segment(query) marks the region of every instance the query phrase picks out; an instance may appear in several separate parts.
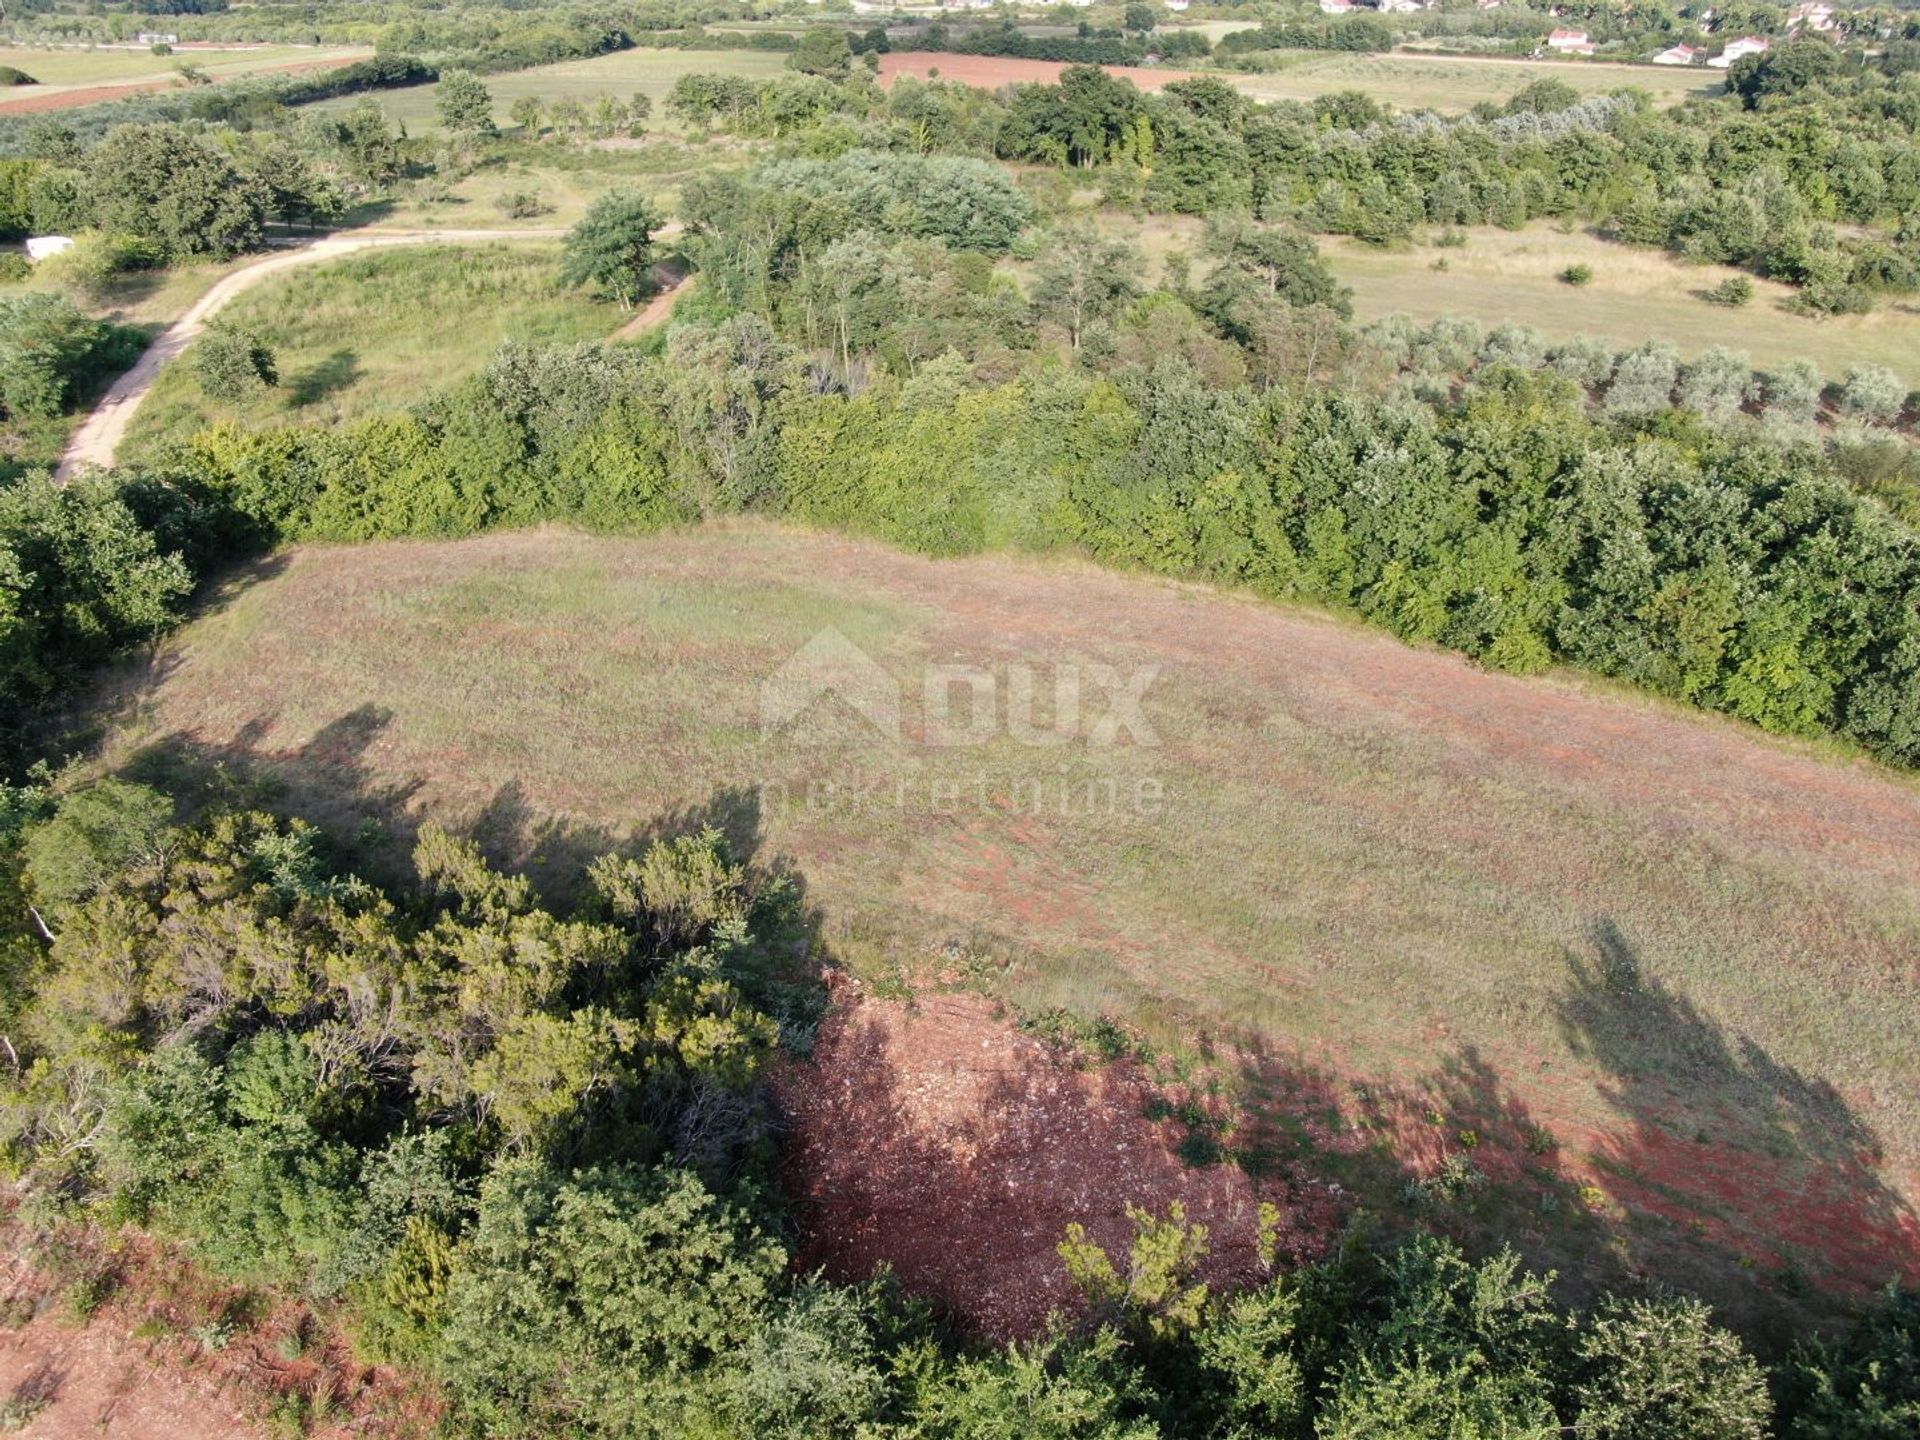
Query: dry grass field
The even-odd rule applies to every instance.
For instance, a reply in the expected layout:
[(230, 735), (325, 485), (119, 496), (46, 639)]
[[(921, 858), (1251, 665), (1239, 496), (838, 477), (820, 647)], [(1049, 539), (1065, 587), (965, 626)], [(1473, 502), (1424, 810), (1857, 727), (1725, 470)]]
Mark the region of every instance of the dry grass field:
[[(1703, 293), (1737, 271), (1727, 267), (1689, 264), (1663, 252), (1610, 243), (1589, 233), (1540, 223), (1516, 232), (1484, 227), (1469, 230), (1465, 246), (1446, 248), (1425, 244), (1388, 251), (1337, 238), (1322, 238), (1321, 248), (1342, 282), (1353, 288), (1356, 319), (1367, 320), (1402, 312), (1426, 322), (1447, 313), (1473, 317), (1489, 327), (1504, 322), (1525, 323), (1557, 341), (1585, 333), (1629, 347), (1652, 337), (1672, 341), (1688, 356), (1716, 344), (1746, 351), (1762, 369), (1798, 358), (1810, 359), (1834, 379), (1856, 364), (1883, 364), (1911, 379), (1920, 379), (1920, 309), (1909, 296), (1884, 299), (1871, 314), (1820, 319), (1792, 314), (1782, 307), (1793, 290), (1778, 283), (1755, 279), (1755, 299), (1736, 310), (1707, 302)], [(1578, 289), (1557, 279), (1573, 263), (1590, 266), (1594, 279)]]
[[(493, 97), (497, 123), (510, 126), (509, 111), (514, 100), (529, 95), (549, 104), (564, 97), (589, 101), (603, 94), (626, 100), (639, 93), (650, 97), (655, 108), (651, 129), (672, 128), (661, 107), (675, 80), (687, 73), (722, 73), (764, 78), (783, 73), (785, 54), (776, 52), (660, 50), (637, 48), (602, 56), (483, 77)], [(383, 90), (373, 97), (392, 118), (403, 121), (414, 134), (439, 128), (432, 85)], [(354, 96), (320, 102), (315, 108), (324, 111), (348, 109), (366, 97)]]
[(1356, 54), (1303, 53), (1272, 74), (1229, 76), (1242, 91), (1261, 100), (1308, 100), (1342, 90), (1361, 90), (1400, 110), (1427, 109), (1460, 113), (1483, 101), (1503, 102), (1532, 81), (1549, 78), (1561, 80), (1584, 94), (1603, 94), (1629, 87), (1644, 90), (1661, 106), (1676, 104), (1687, 98), (1720, 93), (1724, 78), (1715, 72), (1640, 65), (1510, 60), (1501, 58), (1408, 53)]
[[(1499, 1210), (1501, 1227), (1546, 1258), (1584, 1257), (1730, 1296), (1872, 1285), (1896, 1269), (1920, 1275), (1920, 1016), (1912, 974), (1920, 943), (1920, 782), (1842, 757), (1564, 677), (1516, 680), (1325, 617), (1067, 564), (996, 557), (935, 563), (857, 541), (745, 525), (629, 541), (550, 531), (354, 549), (302, 548), (264, 566), (104, 695), (103, 765), (176, 779), (263, 772), (373, 871), (401, 862), (411, 830), (428, 815), (470, 824), (496, 852), (550, 877), (578, 855), (655, 824), (718, 821), (759, 858), (801, 876), (826, 952), (883, 991), (978, 987), (1036, 1014), (1054, 1008), (1136, 1024), (1194, 1085), (1235, 1097), (1217, 1138), (1251, 1167), (1311, 1161), (1357, 1194)], [(985, 669), (1007, 694), (1016, 668), (1035, 666), (1042, 714), (1065, 668), (1100, 664), (1146, 682), (1143, 734), (1128, 726), (1113, 745), (1026, 746), (999, 729), (982, 745), (929, 745), (921, 693), (929, 665)], [(760, 684), (829, 626), (902, 683), (903, 739), (885, 736), (832, 699), (763, 734)], [(1087, 671), (1086, 721), (1106, 713), (1106, 679)], [(1462, 1167), (1494, 1188), (1445, 1189)]]

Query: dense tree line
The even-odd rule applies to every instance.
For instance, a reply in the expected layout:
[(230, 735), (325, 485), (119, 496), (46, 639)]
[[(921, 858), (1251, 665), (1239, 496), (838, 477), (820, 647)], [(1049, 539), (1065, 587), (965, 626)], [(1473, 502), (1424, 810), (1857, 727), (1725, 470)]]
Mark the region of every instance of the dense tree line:
[[(1396, 115), (1363, 93), (1341, 93), (1310, 103), (1256, 104), (1213, 76), (1175, 82), (1150, 95), (1094, 66), (1074, 66), (1056, 84), (1015, 86), (1009, 100), (959, 94), (963, 87), (899, 83), (885, 95), (858, 79), (833, 87), (816, 77), (764, 84), (719, 76), (686, 77), (676, 88), (675, 114), (694, 123), (836, 147), (939, 149), (1098, 171), (1114, 198), (1164, 212), (1249, 209), (1314, 230), (1384, 243), (1405, 239), (1421, 225), (1520, 224), (1546, 217), (1589, 219), (1630, 243), (1671, 248), (1694, 259), (1739, 265), (1799, 287), (1803, 306), (1820, 313), (1864, 310), (1882, 293), (1909, 294), (1920, 284), (1920, 76), (1826, 73), (1766, 98), (1764, 115), (1750, 112), (1738, 96), (1657, 112), (1635, 91), (1585, 99), (1561, 81), (1536, 81), (1505, 103), (1450, 120), (1425, 112)], [(1829, 49), (1807, 41), (1787, 48), (1788, 55)]]

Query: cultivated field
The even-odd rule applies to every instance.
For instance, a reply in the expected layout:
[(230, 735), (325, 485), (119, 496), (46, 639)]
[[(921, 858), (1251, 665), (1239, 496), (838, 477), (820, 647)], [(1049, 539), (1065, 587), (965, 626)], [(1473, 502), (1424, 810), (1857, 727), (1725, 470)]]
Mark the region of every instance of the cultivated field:
[[(494, 98), (496, 121), (504, 127), (511, 124), (508, 113), (514, 99), (529, 95), (548, 103), (568, 97), (589, 101), (602, 94), (624, 99), (643, 93), (653, 99), (655, 114), (649, 129), (670, 128), (661, 108), (675, 80), (686, 73), (726, 73), (762, 78), (784, 73), (785, 55), (776, 52), (654, 50), (637, 48), (603, 56), (482, 77)], [(404, 122), (414, 133), (438, 128), (433, 85), (378, 91), (372, 96), (391, 117)], [(348, 109), (367, 97), (353, 96), (322, 102), (314, 108), (325, 111)]]
[(0, 89), (0, 112), (53, 108), (111, 98), (132, 89), (165, 87), (177, 82), (180, 66), (190, 64), (217, 81), (265, 71), (343, 64), (371, 56), (371, 49), (341, 46), (331, 47), (270, 46), (182, 47), (168, 55), (155, 55), (145, 49), (82, 49), (0, 46), (0, 63), (27, 72), (40, 84)]
[(125, 458), (137, 458), (164, 440), (184, 438), (210, 423), (228, 419), (255, 426), (289, 422), (327, 424), (409, 405), (479, 369), (507, 338), (559, 344), (606, 337), (626, 316), (615, 307), (558, 284), (558, 245), (516, 242), (478, 247), (426, 246), (368, 253), (285, 273), (247, 292), (222, 313), (225, 319), (257, 331), (276, 350), (282, 385), (238, 406), (212, 401), (201, 391), (188, 355), (163, 370), (126, 436)]
[[(1584, 231), (1565, 232), (1541, 222), (1514, 233), (1490, 227), (1472, 229), (1464, 247), (1421, 245), (1388, 251), (1336, 238), (1321, 238), (1322, 250), (1342, 282), (1352, 287), (1357, 319), (1404, 312), (1426, 322), (1446, 313), (1470, 316), (1489, 326), (1509, 321), (1531, 325), (1555, 341), (1586, 333), (1629, 347), (1652, 337), (1671, 341), (1689, 356), (1716, 344), (1745, 350), (1762, 369), (1801, 357), (1814, 361), (1828, 377), (1839, 378), (1850, 366), (1875, 362), (1920, 381), (1920, 309), (1909, 296), (1886, 298), (1868, 315), (1819, 319), (1792, 314), (1782, 307), (1792, 288), (1756, 278), (1754, 301), (1738, 310), (1711, 304), (1703, 293), (1738, 272), (1728, 267), (1689, 264), (1663, 252), (1610, 243)], [(1583, 287), (1571, 287), (1556, 277), (1576, 262), (1590, 266), (1594, 279)]]
[[(1458, 1200), (1546, 1259), (1595, 1258), (1739, 1300), (1757, 1280), (1872, 1285), (1897, 1268), (1920, 1276), (1920, 1015), (1911, 975), (1920, 944), (1920, 783), (1722, 721), (1565, 679), (1513, 680), (1328, 618), (1079, 567), (1006, 559), (929, 562), (860, 542), (743, 526), (635, 541), (528, 532), (457, 543), (300, 549), (266, 567), (111, 690), (106, 764), (179, 779), (264, 768), (371, 868), (398, 864), (422, 816), (457, 818), (542, 875), (660, 815), (714, 820), (803, 879), (827, 951), (877, 987), (980, 987), (1029, 1009), (1121, 1016), (1186, 1058), (1178, 1072), (1244, 1106), (1221, 1139), (1254, 1168), (1306, 1161), (1361, 1196), (1398, 1204), (1451, 1159), (1496, 1182), (1487, 1196)], [(927, 746), (922, 679), (936, 662), (1007, 676), (1036, 665), (1042, 716), (1061, 667), (1098, 663), (1145, 682), (1144, 721), (1113, 744)], [(903, 684), (901, 741), (830, 700), (763, 735), (760, 684), (829, 626)], [(1088, 671), (1085, 722), (1107, 713), (1108, 679)]]
[[(1401, 54), (1363, 55), (1302, 52), (1279, 70), (1264, 74), (1218, 73), (1245, 93), (1261, 100), (1309, 100), (1338, 91), (1361, 90), (1399, 109), (1467, 110), (1483, 101), (1503, 102), (1532, 81), (1550, 77), (1562, 80), (1586, 94), (1600, 94), (1631, 86), (1647, 90), (1659, 105), (1674, 104), (1690, 95), (1718, 93), (1722, 81), (1703, 74), (1650, 66), (1592, 65)], [(880, 59), (883, 83), (905, 73), (924, 78), (936, 70), (941, 77), (991, 89), (1009, 83), (1051, 83), (1064, 66), (1055, 62), (934, 52), (895, 52)], [(1194, 73), (1177, 68), (1104, 67), (1148, 90)]]

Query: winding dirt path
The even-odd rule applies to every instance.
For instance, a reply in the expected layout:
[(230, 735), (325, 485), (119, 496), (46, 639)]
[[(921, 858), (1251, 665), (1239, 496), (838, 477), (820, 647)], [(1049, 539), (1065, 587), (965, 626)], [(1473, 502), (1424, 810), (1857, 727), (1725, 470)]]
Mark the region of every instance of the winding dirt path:
[(86, 466), (110, 467), (133, 417), (164, 365), (178, 356), (203, 331), (212, 317), (239, 295), (271, 276), (297, 267), (328, 261), (367, 249), (420, 244), (501, 241), (550, 240), (564, 236), (565, 230), (544, 228), (520, 230), (477, 229), (376, 232), (329, 236), (281, 250), (223, 278), (152, 342), (133, 366), (114, 382), (71, 437), (56, 471), (56, 480), (65, 483)]
[(654, 296), (625, 323), (608, 338), (611, 343), (619, 343), (637, 339), (665, 321), (671, 314), (681, 295), (691, 290), (698, 280), (683, 267), (671, 264), (655, 266), (655, 280), (658, 287)]
[[(366, 232), (328, 236), (281, 250), (221, 279), (150, 344), (133, 366), (111, 385), (70, 439), (55, 473), (56, 482), (66, 483), (84, 467), (110, 468), (130, 423), (164, 365), (179, 355), (206, 327), (211, 318), (236, 297), (271, 276), (296, 267), (336, 259), (366, 249), (418, 244), (548, 240), (565, 237), (564, 228), (532, 228), (519, 230), (478, 229)], [(652, 303), (611, 338), (626, 339), (667, 315), (683, 271), (667, 270), (665, 287)], [(653, 239), (670, 240), (683, 231), (678, 221), (662, 226)]]

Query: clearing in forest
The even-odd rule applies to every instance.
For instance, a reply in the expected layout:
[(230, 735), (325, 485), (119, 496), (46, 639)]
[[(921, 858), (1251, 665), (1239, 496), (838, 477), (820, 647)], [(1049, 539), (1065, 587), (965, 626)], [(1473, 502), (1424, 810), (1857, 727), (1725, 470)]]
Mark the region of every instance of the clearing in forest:
[[(734, 526), (626, 540), (547, 530), (451, 542), (300, 548), (263, 565), (104, 694), (107, 766), (175, 779), (264, 769), (370, 871), (403, 863), (411, 831), (429, 815), (471, 824), (497, 854), (547, 877), (640, 828), (714, 821), (746, 849), (801, 876), (828, 957), (884, 992), (977, 990), (1026, 1012), (1116, 1017), (1150, 1039), (1189, 1126), (1192, 1158), (1232, 1153), (1254, 1174), (1326, 1175), (1356, 1194), (1430, 1206), (1442, 1223), (1492, 1221), (1549, 1264), (1592, 1258), (1737, 1300), (1760, 1280), (1793, 1295), (1920, 1274), (1920, 1007), (1913, 986), (1920, 936), (1920, 786), (1912, 777), (1574, 677), (1512, 678), (1318, 614), (1075, 565), (1004, 557), (938, 561), (780, 527)], [(766, 712), (761, 688), (797, 655), (827, 655), (869, 689)], [(1066, 744), (1026, 744), (1008, 725), (1022, 674), (1044, 731), (1064, 674), (1081, 676), (1083, 724)], [(929, 678), (982, 704), (980, 743), (929, 744)], [(1137, 711), (1103, 748), (1085, 737), (1119, 702), (1120, 680), (1136, 687)]]

